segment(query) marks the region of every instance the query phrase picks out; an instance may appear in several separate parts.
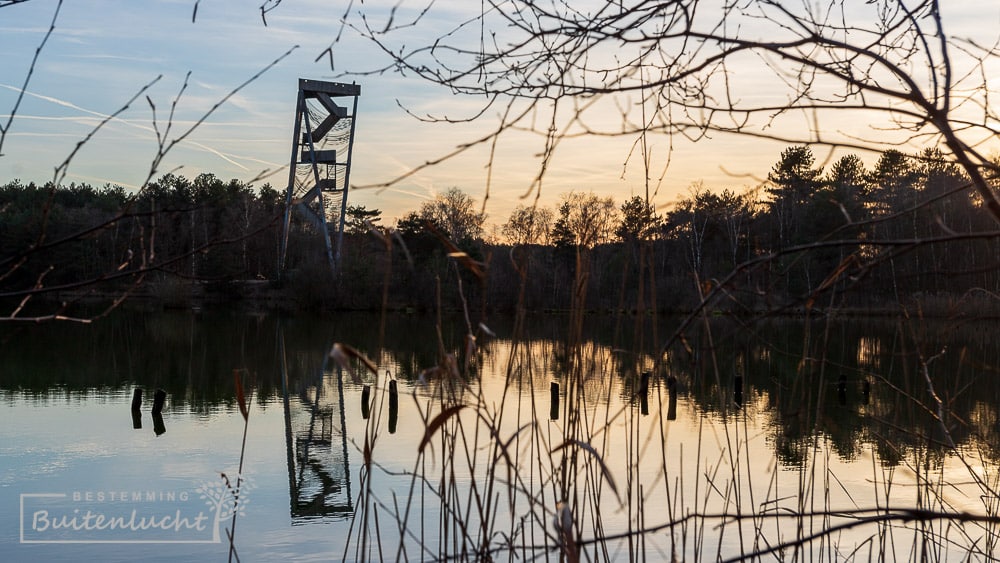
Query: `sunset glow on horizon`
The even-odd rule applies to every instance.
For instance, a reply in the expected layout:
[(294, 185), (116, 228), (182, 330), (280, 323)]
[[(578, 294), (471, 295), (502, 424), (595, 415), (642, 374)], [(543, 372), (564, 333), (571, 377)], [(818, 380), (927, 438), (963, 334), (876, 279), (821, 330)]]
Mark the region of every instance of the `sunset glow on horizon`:
[[(637, 134), (567, 136), (556, 149), (538, 191), (532, 186), (542, 166), (545, 137), (535, 132), (511, 132), (492, 148), (487, 142), (385, 187), (377, 187), (488, 133), (501, 109), (491, 108), (480, 118), (466, 123), (424, 123), (413, 116), (433, 116), (462, 121), (483, 108), (483, 99), (455, 96), (407, 73), (341, 74), (348, 70), (377, 69), (386, 64), (387, 56), (350, 26), (360, 21), (354, 13), (343, 26), (344, 9), (318, 0), (279, 3), (261, 19), (260, 8), (237, 2), (164, 1), (137, 3), (120, 0), (58, 4), (55, 0), (33, 0), (0, 7), (0, 45), (10, 63), (0, 78), (0, 121), (7, 129), (0, 157), (0, 181), (45, 182), (53, 179), (53, 170), (104, 120), (115, 114), (75, 155), (63, 181), (100, 186), (109, 183), (133, 189), (144, 184), (157, 151), (157, 134), (172, 140), (211, 112), (157, 167), (153, 180), (170, 171), (192, 178), (203, 172), (285, 190), (297, 81), (299, 77), (361, 84), (350, 203), (382, 210), (385, 225), (448, 188), (458, 187), (481, 203), (489, 186), (486, 223), (502, 223), (516, 204), (555, 205), (559, 195), (571, 191), (591, 191), (619, 202), (649, 192), (654, 204), (664, 209), (688, 195), (694, 184), (716, 192), (727, 189), (739, 192), (759, 185), (789, 142), (712, 132), (697, 141), (650, 131), (644, 140), (648, 169), (643, 164), (642, 144)], [(984, 40), (1000, 20), (1000, 8), (947, 7), (953, 34)], [(471, 9), (474, 18), (480, 7), (454, 3), (438, 4), (403, 39), (431, 41)], [(843, 139), (877, 136), (893, 125), (846, 113), (822, 133)], [(587, 115), (607, 119), (594, 128), (612, 132), (628, 111), (639, 113), (638, 96), (622, 96)], [(786, 115), (772, 126), (807, 135), (817, 124), (801, 112)], [(818, 164), (829, 164), (851, 151), (871, 166), (878, 153), (814, 147)], [(740, 68), (729, 70), (762, 96), (778, 77), (740, 74)], [(276, 59), (277, 63), (212, 112), (213, 105)], [(393, 4), (365, 3), (365, 14), (384, 18)], [(36, 50), (44, 41), (50, 24), (55, 25), (22, 92)], [(903, 144), (896, 148), (915, 153), (920, 147)], [(997, 152), (987, 144), (979, 148), (987, 153)], [(325, 51), (340, 33), (332, 52)]]

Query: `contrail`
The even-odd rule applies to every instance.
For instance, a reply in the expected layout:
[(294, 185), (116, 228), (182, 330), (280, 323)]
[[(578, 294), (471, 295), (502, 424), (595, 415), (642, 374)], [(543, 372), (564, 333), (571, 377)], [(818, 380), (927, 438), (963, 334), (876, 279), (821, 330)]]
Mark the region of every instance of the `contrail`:
[[(212, 154), (229, 163), (245, 171), (251, 171), (248, 167), (233, 159), (262, 163), (271, 166), (279, 166), (274, 163), (268, 162), (252, 157), (246, 157), (229, 153), (224, 153), (212, 147), (187, 139), (184, 143), (203, 151)], [(65, 100), (24, 90), (23, 94), (63, 107), (75, 110), (96, 118), (107, 119), (109, 115), (82, 107)], [(112, 120), (148, 133), (155, 133), (155, 129), (150, 125), (114, 116)], [(25, 119), (54, 120), (68, 120), (91, 119), (78, 116), (61, 117), (30, 116), (18, 115), (17, 117)], [(19, 93), (23, 92), (21, 88), (0, 82), (0, 87)]]
[(31, 92), (11, 85), (0, 83), (0, 87), (5, 88), (20, 94), (20, 93), (59, 105), (73, 109), (99, 117), (103, 119), (109, 117), (109, 115), (86, 109), (64, 100)]

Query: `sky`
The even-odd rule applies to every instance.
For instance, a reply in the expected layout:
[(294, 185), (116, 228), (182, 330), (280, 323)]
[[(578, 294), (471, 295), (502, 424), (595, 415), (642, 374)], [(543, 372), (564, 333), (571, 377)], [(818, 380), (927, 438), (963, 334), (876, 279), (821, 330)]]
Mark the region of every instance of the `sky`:
[[(206, 171), (226, 180), (233, 178), (285, 188), (298, 78), (360, 83), (361, 88), (351, 180), (354, 186), (375, 186), (450, 152), (490, 127), (489, 118), (465, 125), (423, 124), (407, 113), (465, 115), (474, 112), (481, 101), (461, 98), (433, 88), (415, 76), (389, 73), (350, 77), (341, 75), (340, 69), (378, 68), (386, 59), (375, 46), (347, 28), (333, 51), (336, 72), (323, 52), (342, 29), (341, 19), (348, 6), (375, 14), (396, 2), (330, 2), (323, 0), (284, 0), (267, 14), (267, 26), (261, 21), (260, 2), (226, 0), (70, 0), (61, 5), (53, 33), (44, 46), (2, 147), (0, 181), (45, 182), (104, 117), (122, 110), (79, 149), (67, 171), (64, 181), (139, 187), (148, 176), (157, 148), (157, 136), (175, 139), (230, 92), (277, 59), (281, 59), (215, 110), (158, 165), (154, 178), (171, 171), (192, 178)], [(650, 135), (653, 175), (658, 177), (669, 156), (669, 165), (654, 202), (663, 209), (687, 194), (695, 181), (714, 191), (755, 186), (777, 160), (785, 144), (742, 137), (717, 137), (694, 144)], [(563, 192), (592, 190), (620, 201), (645, 192), (641, 166), (622, 167), (632, 149), (633, 138), (586, 138), (568, 142), (552, 161), (539, 202), (552, 205)], [(380, 209), (389, 222), (448, 188), (458, 187), (480, 202), (486, 193), (488, 152), (480, 148), (418, 173), (386, 189), (351, 189), (349, 203)], [(6, 128), (35, 52), (45, 36), (58, 5), (57, 0), (34, 0), (8, 5), (0, 0), (0, 121)], [(512, 136), (497, 147), (487, 210), (488, 222), (502, 223), (515, 205), (534, 201), (524, 198), (540, 165), (538, 138)], [(433, 15), (405, 33), (415, 41), (435, 36), (476, 3), (437, 1)], [(1000, 19), (995, 8), (964, 23), (995, 30)], [(172, 110), (174, 117), (171, 130), (165, 130)]]

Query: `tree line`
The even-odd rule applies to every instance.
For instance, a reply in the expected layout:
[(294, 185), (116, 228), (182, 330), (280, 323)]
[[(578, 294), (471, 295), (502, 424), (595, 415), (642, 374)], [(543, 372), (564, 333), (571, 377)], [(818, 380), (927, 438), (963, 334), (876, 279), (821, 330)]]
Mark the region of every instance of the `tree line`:
[(736, 312), (823, 306), (890, 308), (918, 299), (955, 303), (964, 296), (1000, 292), (998, 231), (980, 196), (962, 170), (935, 148), (914, 154), (885, 150), (869, 170), (858, 156), (846, 155), (824, 168), (806, 145), (786, 147), (760, 186), (714, 192), (697, 183), (676, 203), (664, 209), (637, 195), (617, 204), (612, 197), (581, 191), (563, 193), (555, 207), (518, 205), (503, 222), (490, 227), (478, 202), (458, 188), (449, 189), (388, 225), (381, 225), (381, 211), (349, 205), (343, 258), (336, 276), (328, 266), (316, 224), (292, 217), (285, 273), (277, 272), (284, 203), (283, 191), (203, 174), (191, 179), (168, 173), (133, 194), (119, 186), (8, 184), (0, 187), (0, 292), (13, 312), (36, 296), (97, 292), (122, 298), (143, 294), (167, 303), (187, 304), (194, 292), (225, 300), (246, 297), (246, 282), (254, 280), (295, 307), (333, 309), (472, 307), (500, 310), (688, 310), (702, 303), (709, 291), (718, 296), (713, 307)]

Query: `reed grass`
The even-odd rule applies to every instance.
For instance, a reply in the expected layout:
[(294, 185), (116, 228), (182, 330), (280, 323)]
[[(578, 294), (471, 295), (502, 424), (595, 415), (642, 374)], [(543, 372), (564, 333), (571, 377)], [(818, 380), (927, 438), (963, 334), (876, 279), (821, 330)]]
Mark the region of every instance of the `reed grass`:
[[(832, 343), (830, 320), (809, 330), (800, 351), (770, 341), (760, 357), (796, 360), (797, 378), (767, 397), (749, 385), (739, 405), (733, 396), (733, 373), (756, 369), (745, 354), (741, 365), (722, 355), (709, 310), (685, 321), (669, 345), (659, 350), (655, 320), (621, 314), (618, 329), (633, 321), (633, 349), (604, 348), (585, 338), (580, 297), (563, 341), (533, 341), (520, 309), (509, 340), (491, 340), (485, 317), (478, 323), (464, 310), (467, 333), (463, 345), (451, 351), (444, 343), (439, 316), (435, 329), (440, 356), (404, 394), (404, 407), (417, 414), (424, 430), (409, 469), (398, 471), (379, 464), (381, 437), (385, 431), (389, 373), (376, 380), (378, 401), (358, 449), (364, 459), (359, 497), (343, 559), (355, 561), (741, 561), (746, 560), (825, 561), (909, 560), (940, 561), (991, 558), (998, 539), (998, 471), (986, 452), (957, 447), (931, 358), (916, 354), (926, 388), (905, 390), (871, 372), (851, 373), (852, 381), (875, 379), (878, 391), (863, 413), (889, 434), (871, 433), (864, 443), (837, 448), (817, 427), (818, 421), (832, 420), (831, 397), (843, 391), (845, 376), (824, 352)], [(914, 410), (931, 423), (926, 436), (911, 436), (906, 447), (894, 437), (892, 408)], [(714, 393), (718, 415), (700, 413), (690, 391), (697, 386)], [(546, 399), (552, 380), (560, 385), (558, 420), (552, 420)], [(868, 475), (845, 474), (844, 457), (867, 461)], [(768, 413), (777, 402), (799, 405), (786, 421)], [(900, 330), (910, 353), (923, 345), (916, 330)], [(573, 295), (586, 295), (587, 269), (579, 267)], [(639, 390), (639, 373), (654, 371), (646, 396)], [(485, 370), (504, 373), (502, 385), (489, 382)], [(671, 401), (680, 403), (681, 421), (669, 417)], [(360, 369), (347, 358), (344, 368)]]

